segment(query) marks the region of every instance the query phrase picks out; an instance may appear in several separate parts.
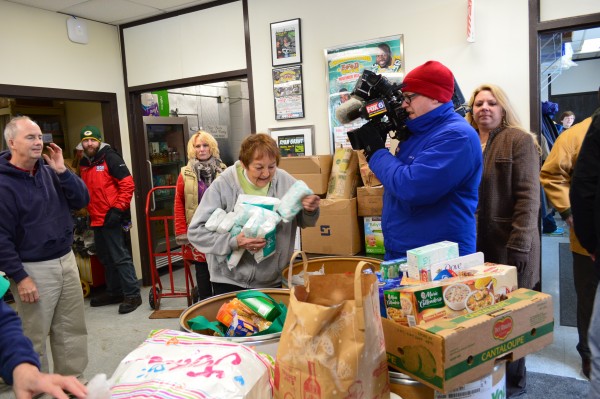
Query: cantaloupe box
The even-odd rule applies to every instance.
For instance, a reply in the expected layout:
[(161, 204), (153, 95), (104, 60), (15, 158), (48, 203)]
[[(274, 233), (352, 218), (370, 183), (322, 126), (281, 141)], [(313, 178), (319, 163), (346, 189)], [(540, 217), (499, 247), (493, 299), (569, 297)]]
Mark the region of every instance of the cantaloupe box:
[(505, 265), (494, 265), (494, 267), (479, 265), (461, 272), (460, 276), (429, 282), (424, 282), (419, 285), (402, 286), (391, 290), (384, 290), (384, 299), (388, 317), (401, 324), (411, 326), (427, 323), (437, 319), (452, 318), (465, 314), (477, 311), (507, 298), (507, 294), (518, 287), (516, 267)]
[(282, 157), (278, 167), (286, 171), (297, 179), (304, 181), (307, 185), (315, 194), (320, 195), (326, 194), (327, 190), (332, 166), (333, 155), (318, 155), (316, 156)]
[(447, 392), (468, 383), (482, 378), (492, 373), (496, 359), (504, 358), (513, 361), (540, 350), (553, 342), (553, 329), (554, 325), (552, 297), (544, 293), (525, 289), (519, 289), (509, 294), (508, 299), (476, 312), (463, 315), (453, 319), (440, 320), (413, 327), (407, 327), (382, 318), (388, 364), (392, 368), (406, 374), (439, 391)]
[(408, 250), (407, 252), (408, 274), (411, 278), (424, 280), (420, 276), (420, 272), (428, 273), (429, 267), (433, 264), (446, 260), (456, 258), (459, 256), (458, 244), (450, 241), (443, 241)]

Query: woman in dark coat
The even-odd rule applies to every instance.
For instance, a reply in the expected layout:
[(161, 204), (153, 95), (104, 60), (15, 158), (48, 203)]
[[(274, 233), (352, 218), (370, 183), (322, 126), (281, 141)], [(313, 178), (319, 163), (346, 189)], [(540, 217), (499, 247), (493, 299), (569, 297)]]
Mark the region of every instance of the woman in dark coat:
[[(469, 104), (472, 110), (467, 116), (467, 120), (478, 132), (482, 146), (484, 167), (479, 190), (479, 200), (476, 217), (477, 221), (477, 250), (484, 253), (486, 261), (517, 266), (519, 288), (539, 289), (540, 279), (540, 259), (541, 253), (538, 220), (540, 205), (540, 185), (539, 181), (540, 161), (540, 148), (534, 135), (521, 127), (517, 116), (502, 89), (488, 83), (477, 88), (472, 95)], [(507, 397), (515, 396), (525, 391), (526, 380), (525, 361), (522, 359), (508, 364), (507, 375)]]

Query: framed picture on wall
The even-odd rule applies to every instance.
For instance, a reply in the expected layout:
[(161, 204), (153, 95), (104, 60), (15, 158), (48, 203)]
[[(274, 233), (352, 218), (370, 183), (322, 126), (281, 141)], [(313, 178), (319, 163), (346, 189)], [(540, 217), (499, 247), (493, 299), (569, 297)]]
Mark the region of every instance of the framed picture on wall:
[(270, 24), (271, 30), (272, 64), (274, 67), (284, 65), (298, 63), (302, 62), (301, 53), (301, 41), (300, 18), (288, 20)]
[[(402, 34), (343, 45), (323, 50), (325, 54), (327, 79), (329, 122), (331, 138), (331, 149), (333, 154), (338, 147), (351, 147), (348, 137), (347, 132), (358, 128), (367, 122), (361, 118), (345, 123), (338, 121), (335, 114), (336, 109), (343, 103), (349, 99), (356, 83), (363, 71), (367, 69), (386, 78), (393, 83), (401, 83), (405, 73), (403, 39)], [(390, 146), (389, 138), (385, 146)]]
[(291, 65), (287, 67), (275, 68), (272, 71), (274, 98), (275, 116), (275, 120), (282, 120), (304, 118), (304, 109), (302, 79), (302, 69), (301, 65)]
[(313, 124), (308, 126), (302, 126), (282, 128), (273, 128), (269, 129), (269, 134), (277, 143), (282, 157), (307, 156), (313, 155), (313, 144), (314, 128)]

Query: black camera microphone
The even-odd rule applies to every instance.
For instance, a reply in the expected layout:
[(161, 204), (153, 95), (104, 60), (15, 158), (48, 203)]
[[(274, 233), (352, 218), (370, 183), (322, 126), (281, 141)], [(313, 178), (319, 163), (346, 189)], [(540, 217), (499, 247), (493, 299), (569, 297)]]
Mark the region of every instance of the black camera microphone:
[(342, 124), (346, 124), (362, 116), (361, 109), (364, 105), (362, 101), (355, 97), (351, 97), (349, 100), (342, 104), (336, 109), (335, 114), (337, 120)]

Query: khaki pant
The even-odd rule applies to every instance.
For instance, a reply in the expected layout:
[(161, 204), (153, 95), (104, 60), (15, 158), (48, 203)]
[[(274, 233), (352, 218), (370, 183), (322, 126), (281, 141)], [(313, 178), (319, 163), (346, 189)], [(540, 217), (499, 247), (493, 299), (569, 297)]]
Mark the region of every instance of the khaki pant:
[(53, 363), (53, 368), (52, 372), (67, 375), (81, 376), (88, 363), (87, 342), (87, 331), (85, 323), (83, 294), (78, 270), (75, 257), (72, 251), (58, 259), (39, 262), (23, 262), (24, 269), (36, 284), (40, 297), (39, 301), (33, 304), (21, 302), (15, 281), (11, 281), (11, 290), (15, 299), (17, 310), (22, 321), (25, 335), (30, 338), (36, 351), (40, 356), (43, 372), (49, 371), (46, 347), (46, 338), (50, 335), (49, 340)]

